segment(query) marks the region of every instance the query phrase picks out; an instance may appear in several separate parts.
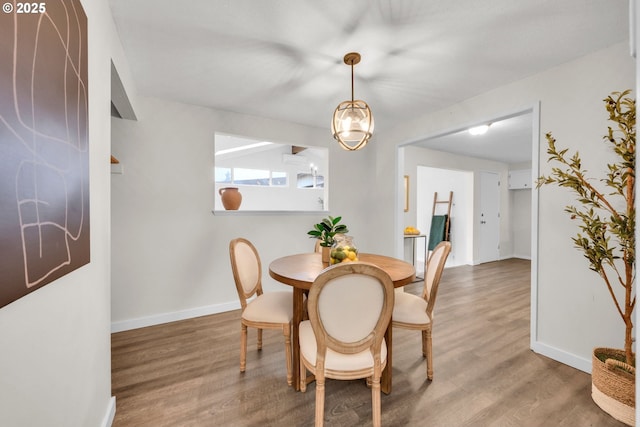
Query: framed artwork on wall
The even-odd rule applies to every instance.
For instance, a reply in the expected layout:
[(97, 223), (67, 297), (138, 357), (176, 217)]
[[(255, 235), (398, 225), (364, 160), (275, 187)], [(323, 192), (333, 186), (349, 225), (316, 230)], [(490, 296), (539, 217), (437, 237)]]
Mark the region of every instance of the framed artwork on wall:
[(405, 195), (404, 202), (404, 212), (408, 212), (409, 210), (409, 175), (404, 175), (404, 197)]
[(90, 262), (88, 95), (87, 18), (79, 0), (60, 0), (55, 2), (29, 3), (33, 10), (21, 10), (27, 3), (6, 2), (0, 18), (0, 308)]

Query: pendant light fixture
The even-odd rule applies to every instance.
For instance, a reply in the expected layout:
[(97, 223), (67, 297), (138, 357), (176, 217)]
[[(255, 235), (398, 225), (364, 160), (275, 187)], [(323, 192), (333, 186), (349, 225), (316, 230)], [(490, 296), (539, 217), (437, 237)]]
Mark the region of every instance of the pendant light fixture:
[(351, 66), (351, 101), (345, 101), (339, 104), (334, 112), (332, 122), (332, 132), (333, 136), (340, 144), (346, 150), (354, 151), (364, 147), (372, 136), (374, 128), (374, 120), (369, 106), (363, 100), (354, 100), (354, 73), (353, 69), (354, 65), (359, 63), (361, 58), (360, 54), (356, 52), (351, 52), (344, 55), (344, 63)]

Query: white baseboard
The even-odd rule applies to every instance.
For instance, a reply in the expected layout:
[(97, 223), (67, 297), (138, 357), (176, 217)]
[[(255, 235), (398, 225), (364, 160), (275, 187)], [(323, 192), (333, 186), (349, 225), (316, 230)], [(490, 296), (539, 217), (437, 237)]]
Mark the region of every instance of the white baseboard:
[[(510, 255), (505, 255), (500, 257), (497, 261), (501, 261), (510, 259), (515, 258), (522, 259), (531, 260), (531, 256), (523, 255), (512, 254)], [(474, 259), (473, 258), (471, 266), (479, 265), (483, 263), (478, 259)]]
[(109, 401), (109, 404), (107, 408), (107, 411), (104, 417), (102, 422), (101, 427), (111, 427), (113, 423), (115, 415), (116, 409), (116, 397), (112, 396)]
[(531, 348), (534, 352), (550, 358), (590, 374), (592, 370), (592, 363), (591, 359), (585, 359), (582, 357), (576, 355), (539, 342), (533, 342)]
[(139, 318), (121, 321), (112, 322), (111, 327), (111, 332), (113, 333), (150, 326), (198, 317), (206, 315), (215, 314), (240, 309), (240, 305), (239, 301), (217, 304), (189, 309), (173, 312), (165, 313)]

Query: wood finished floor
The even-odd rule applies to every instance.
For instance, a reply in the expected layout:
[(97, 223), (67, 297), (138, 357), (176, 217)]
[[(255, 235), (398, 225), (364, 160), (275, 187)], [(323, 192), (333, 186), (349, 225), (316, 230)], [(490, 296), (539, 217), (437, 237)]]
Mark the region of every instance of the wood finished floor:
[[(602, 411), (590, 399), (590, 375), (531, 352), (529, 345), (530, 262), (513, 259), (473, 267), (465, 266), (445, 269), (438, 297), (434, 327), (434, 381), (426, 381), (425, 363), (420, 351), (420, 333), (394, 329), (393, 392), (382, 396), (382, 424), (388, 426), (623, 426)], [(239, 373), (239, 311), (235, 311), (119, 333), (112, 334), (112, 386), (117, 405), (114, 427), (207, 426), (313, 426), (315, 386), (310, 384), (305, 394), (287, 387), (282, 334), (265, 330), (263, 351), (255, 350), (255, 330), (250, 330), (246, 374)], [(371, 426), (371, 393), (363, 381), (326, 381), (325, 426)], [(413, 285), (407, 289), (416, 293), (419, 286)]]

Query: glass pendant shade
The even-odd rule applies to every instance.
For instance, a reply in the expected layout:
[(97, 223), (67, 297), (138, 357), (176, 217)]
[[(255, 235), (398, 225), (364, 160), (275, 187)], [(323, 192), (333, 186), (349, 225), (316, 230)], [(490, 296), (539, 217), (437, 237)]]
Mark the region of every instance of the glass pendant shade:
[(334, 113), (332, 123), (332, 132), (333, 136), (340, 144), (345, 149), (353, 151), (364, 147), (372, 136), (374, 129), (374, 121), (369, 107), (364, 101), (358, 100), (352, 101), (345, 101), (339, 104)]
[(374, 120), (369, 106), (363, 100), (354, 100), (354, 77), (353, 66), (359, 62), (361, 58), (357, 52), (352, 52), (345, 55), (344, 59), (344, 63), (351, 66), (351, 101), (345, 101), (339, 104), (334, 112), (332, 122), (332, 135), (340, 144), (346, 150), (354, 151), (364, 147), (372, 136), (374, 128)]

